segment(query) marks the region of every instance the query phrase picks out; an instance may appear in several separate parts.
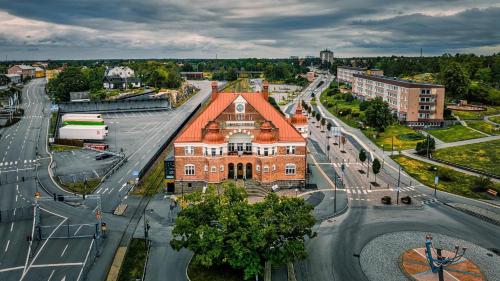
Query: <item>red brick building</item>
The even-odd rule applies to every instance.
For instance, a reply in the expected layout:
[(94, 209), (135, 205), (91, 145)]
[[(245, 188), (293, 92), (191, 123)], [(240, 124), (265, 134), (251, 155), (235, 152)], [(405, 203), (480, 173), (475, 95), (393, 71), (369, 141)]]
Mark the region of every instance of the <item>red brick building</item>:
[(181, 132), (174, 142), (175, 170), (175, 179), (176, 185), (181, 184), (184, 189), (197, 190), (209, 183), (218, 183), (228, 179), (237, 179), (252, 180), (264, 186), (277, 185), (281, 187), (293, 187), (305, 185), (306, 165), (306, 140), (296, 128), (304, 129), (304, 121), (308, 121), (303, 116), (299, 105), (295, 115), (287, 119), (268, 102), (268, 84), (264, 83), (262, 93), (217, 93), (217, 83), (213, 82), (212, 87), (212, 95), (210, 104)]

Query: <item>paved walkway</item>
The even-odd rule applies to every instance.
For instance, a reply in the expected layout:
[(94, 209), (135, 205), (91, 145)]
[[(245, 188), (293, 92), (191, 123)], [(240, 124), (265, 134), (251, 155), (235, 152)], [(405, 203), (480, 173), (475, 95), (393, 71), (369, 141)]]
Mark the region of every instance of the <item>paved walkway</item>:
[(500, 135), (496, 135), (498, 136), (490, 136), (481, 138), (465, 140), (461, 141), (447, 143), (439, 144), (436, 143), (436, 149), (451, 147), (460, 146), (470, 144), (486, 142), (500, 139)]
[(494, 115), (486, 116), (484, 117), (484, 121), (493, 125), (495, 125), (500, 126), (500, 124), (497, 123), (490, 120), (488, 119), (491, 117), (493, 117), (500, 116), (500, 114), (496, 114)]

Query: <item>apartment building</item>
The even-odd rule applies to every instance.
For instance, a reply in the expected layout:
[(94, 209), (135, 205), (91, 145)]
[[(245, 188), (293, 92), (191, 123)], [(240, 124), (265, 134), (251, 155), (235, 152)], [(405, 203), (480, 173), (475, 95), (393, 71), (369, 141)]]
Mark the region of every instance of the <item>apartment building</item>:
[(320, 58), (322, 63), (333, 63), (334, 57), (334, 53), (328, 49), (327, 49), (320, 51)]
[(376, 75), (360, 74), (353, 74), (354, 81), (352, 84), (352, 93), (359, 98), (368, 100), (380, 97), (389, 104), (390, 108), (396, 113), (400, 121), (404, 121), (407, 125), (416, 127), (431, 126), (441, 126), (443, 121), (445, 90), (445, 86), (434, 84), (421, 83), (389, 77)]
[(337, 69), (337, 81), (352, 84), (353, 82), (353, 75), (356, 74), (362, 74), (366, 72), (368, 68), (363, 68), (347, 66), (338, 66)]
[(210, 183), (219, 183), (228, 179), (240, 179), (251, 180), (264, 186), (277, 185), (281, 187), (296, 187), (305, 185), (306, 165), (306, 140), (300, 133), (307, 133), (307, 119), (302, 114), (300, 105), (298, 106), (295, 115), (287, 119), (268, 102), (268, 83), (264, 83), (262, 93), (218, 93), (217, 83), (212, 83), (212, 102), (182, 131), (174, 141), (175, 185), (180, 186), (187, 191), (198, 190)]

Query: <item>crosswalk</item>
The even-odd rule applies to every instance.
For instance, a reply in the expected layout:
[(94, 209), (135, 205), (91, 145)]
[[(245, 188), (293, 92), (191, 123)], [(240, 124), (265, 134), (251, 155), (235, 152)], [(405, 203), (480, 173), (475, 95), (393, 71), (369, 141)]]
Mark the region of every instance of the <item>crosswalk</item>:
[(339, 168), (343, 167), (342, 166), (343, 163), (345, 167), (348, 168), (351, 166), (361, 165), (361, 163), (355, 163), (357, 162), (351, 163), (343, 162), (345, 163), (340, 162), (338, 163), (319, 163), (317, 164), (324, 165), (331, 165), (335, 167)]
[(25, 159), (27, 160), (11, 161), (0, 162), (0, 168), (7, 168), (24, 165), (30, 165), (36, 163), (37, 160), (35, 159)]
[[(345, 191), (349, 201), (357, 201), (361, 202), (363, 201), (367, 202), (372, 201), (379, 201), (381, 192), (388, 192), (395, 193), (397, 190), (397, 188), (380, 189), (370, 189), (366, 187), (360, 186), (346, 186)], [(426, 205), (440, 202), (435, 198), (433, 198), (426, 194), (421, 193), (415, 188), (418, 186), (407, 186), (405, 187), (400, 187), (400, 197), (409, 196), (414, 199), (420, 201), (421, 204)]]

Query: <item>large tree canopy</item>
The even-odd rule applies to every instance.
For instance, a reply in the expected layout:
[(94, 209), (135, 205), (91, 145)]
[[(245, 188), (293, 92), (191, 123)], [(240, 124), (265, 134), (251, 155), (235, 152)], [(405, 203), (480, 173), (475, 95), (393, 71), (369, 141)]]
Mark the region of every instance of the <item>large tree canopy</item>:
[(447, 94), (448, 96), (453, 98), (462, 99), (466, 98), (470, 99), (467, 95), (469, 90), (470, 84), (470, 80), (469, 75), (466, 70), (463, 66), (456, 62), (452, 62), (443, 66), (440, 74), (442, 82), (446, 88)]
[(366, 124), (378, 130), (379, 131), (383, 131), (386, 126), (390, 125), (393, 120), (393, 116), (389, 107), (387, 103), (383, 101), (379, 96), (371, 101), (368, 107), (365, 112)]
[(233, 183), (225, 183), (218, 189), (211, 185), (205, 193), (195, 193), (185, 196), (190, 204), (179, 213), (173, 233), (174, 238), (170, 242), (171, 246), (177, 250), (187, 248), (195, 253), (193, 262), (207, 267), (226, 264), (234, 268), (243, 269), (246, 280), (262, 272), (266, 261), (270, 261), (274, 264), (281, 264), (306, 257), (305, 240), (315, 235), (311, 229), (315, 222), (311, 212), (313, 207), (300, 198), (282, 198), (272, 193), (262, 202), (250, 205), (246, 199), (247, 195), (244, 189), (236, 187)]
[(89, 90), (89, 85), (87, 77), (84, 75), (79, 67), (68, 67), (53, 79), (49, 81), (47, 87), (49, 91), (53, 96), (56, 102), (66, 101), (70, 101), (70, 92), (74, 92), (83, 91)]

